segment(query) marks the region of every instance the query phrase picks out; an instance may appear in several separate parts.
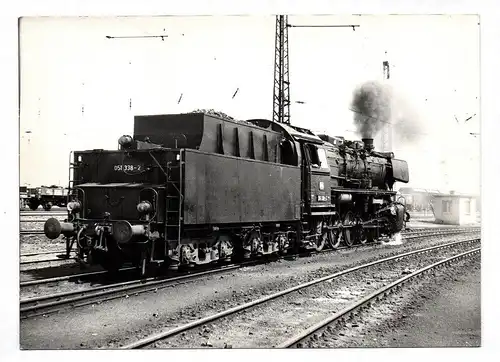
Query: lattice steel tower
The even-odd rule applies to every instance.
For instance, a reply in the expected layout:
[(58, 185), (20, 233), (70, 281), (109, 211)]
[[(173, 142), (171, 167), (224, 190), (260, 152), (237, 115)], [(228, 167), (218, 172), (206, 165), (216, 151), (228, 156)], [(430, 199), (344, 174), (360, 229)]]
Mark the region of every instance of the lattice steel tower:
[(288, 16), (284, 15), (277, 15), (276, 20), (275, 45), (275, 67), (274, 76), (273, 107), (273, 121), (281, 123), (290, 124), (290, 92), (289, 73), (288, 22)]
[[(385, 123), (382, 128), (381, 137), (381, 146), (383, 152), (388, 152), (392, 151), (392, 123)], [(385, 83), (390, 79), (390, 68), (389, 61), (385, 59), (382, 63), (383, 67), (383, 77)], [(387, 59), (387, 52), (385, 52), (386, 58)]]

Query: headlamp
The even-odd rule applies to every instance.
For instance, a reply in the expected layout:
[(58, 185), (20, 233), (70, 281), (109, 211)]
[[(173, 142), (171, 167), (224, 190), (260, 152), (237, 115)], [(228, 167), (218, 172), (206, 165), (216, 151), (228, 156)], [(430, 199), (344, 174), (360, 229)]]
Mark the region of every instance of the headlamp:
[(147, 214), (151, 212), (152, 210), (152, 206), (150, 202), (148, 201), (141, 201), (137, 206), (137, 210), (139, 213), (140, 214)]
[(124, 135), (120, 137), (118, 141), (119, 144), (122, 148), (127, 149), (131, 147), (133, 143), (133, 139), (131, 136), (127, 135)]

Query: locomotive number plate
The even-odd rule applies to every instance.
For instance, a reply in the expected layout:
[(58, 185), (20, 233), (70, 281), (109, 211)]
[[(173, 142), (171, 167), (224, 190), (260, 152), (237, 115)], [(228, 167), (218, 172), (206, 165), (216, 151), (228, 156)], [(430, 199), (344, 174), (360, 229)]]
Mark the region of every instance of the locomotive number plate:
[(129, 165), (123, 164), (117, 164), (119, 165), (114, 165), (114, 171), (133, 172), (139, 172), (143, 170), (143, 166), (141, 165), (133, 165), (127, 164)]

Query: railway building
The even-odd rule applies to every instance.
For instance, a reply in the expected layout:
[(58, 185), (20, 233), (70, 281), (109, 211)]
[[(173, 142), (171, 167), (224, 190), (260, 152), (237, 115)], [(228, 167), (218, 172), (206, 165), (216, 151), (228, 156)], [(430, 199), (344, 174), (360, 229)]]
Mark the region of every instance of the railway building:
[(438, 194), (434, 195), (434, 199), (433, 206), (436, 223), (458, 225), (462, 225), (473, 224), (477, 222), (477, 212), (476, 197), (472, 195), (451, 193), (449, 194)]

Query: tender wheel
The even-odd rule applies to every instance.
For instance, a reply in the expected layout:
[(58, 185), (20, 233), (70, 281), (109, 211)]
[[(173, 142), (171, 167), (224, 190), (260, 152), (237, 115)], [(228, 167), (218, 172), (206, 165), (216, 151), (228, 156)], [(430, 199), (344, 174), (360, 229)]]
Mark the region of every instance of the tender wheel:
[(343, 225), (345, 227), (343, 231), (344, 241), (346, 245), (346, 246), (351, 247), (353, 244), (355, 240), (356, 235), (355, 234), (355, 228), (356, 223), (354, 215), (350, 210), (345, 216), (344, 218)]
[(106, 252), (99, 250), (94, 249), (91, 251), (92, 255), (92, 259), (113, 275), (118, 273), (123, 263), (120, 251), (114, 241), (108, 239), (107, 242), (108, 251)]
[(218, 250), (219, 258), (218, 263), (225, 263), (230, 262), (233, 254), (234, 248), (234, 241), (232, 235), (223, 233), (221, 233), (216, 236), (214, 245), (216, 245)]
[(261, 239), (260, 232), (256, 230), (252, 230), (246, 237), (246, 238), (243, 249), (243, 258), (246, 259), (250, 259), (252, 256), (254, 254), (258, 256), (262, 255), (263, 252)]
[(52, 203), (49, 202), (43, 205), (43, 209), (46, 211), (50, 211), (52, 207)]
[(99, 264), (105, 269), (112, 274), (117, 274), (122, 265), (120, 261), (116, 259), (112, 256), (106, 253), (100, 252), (95, 253), (94, 251), (94, 258), (96, 258), (97, 259)]

